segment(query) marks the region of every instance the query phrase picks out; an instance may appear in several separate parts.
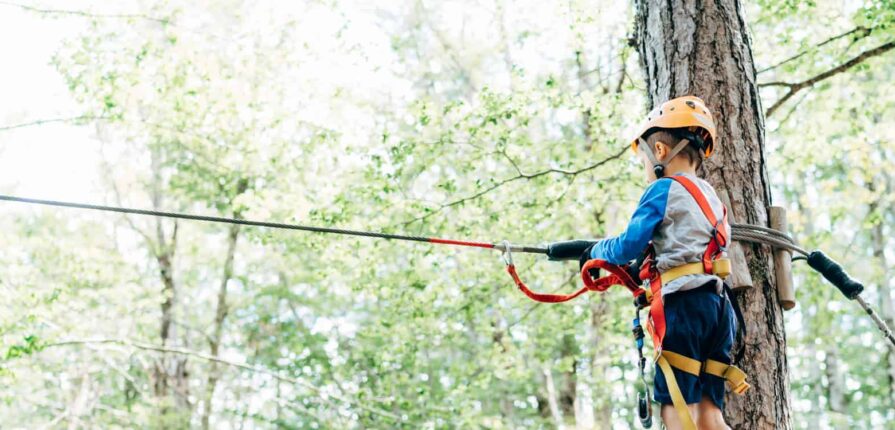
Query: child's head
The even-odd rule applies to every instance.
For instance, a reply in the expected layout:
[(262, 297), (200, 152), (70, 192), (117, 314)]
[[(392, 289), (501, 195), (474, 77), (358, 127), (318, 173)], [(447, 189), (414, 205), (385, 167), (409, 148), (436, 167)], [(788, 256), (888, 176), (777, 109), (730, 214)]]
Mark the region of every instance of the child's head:
[[(653, 162), (645, 152), (650, 150), (656, 160), (664, 166), (664, 174), (670, 174), (682, 172), (694, 172), (702, 165), (704, 151), (700, 149), (698, 139), (690, 133), (683, 133), (679, 130), (671, 129), (658, 129), (649, 133), (644, 139), (647, 147), (637, 153), (644, 167), (648, 181), (651, 182), (657, 180), (657, 173)], [(673, 154), (678, 145), (684, 146)], [(686, 138), (687, 142), (683, 142)]]
[(684, 96), (663, 103), (648, 114), (647, 118), (632, 141), (632, 146), (640, 157), (647, 171), (647, 178), (651, 182), (664, 175), (682, 172), (694, 172), (701, 164), (703, 155), (707, 157), (713, 152), (715, 140), (715, 126), (710, 112), (701, 99), (693, 96)]

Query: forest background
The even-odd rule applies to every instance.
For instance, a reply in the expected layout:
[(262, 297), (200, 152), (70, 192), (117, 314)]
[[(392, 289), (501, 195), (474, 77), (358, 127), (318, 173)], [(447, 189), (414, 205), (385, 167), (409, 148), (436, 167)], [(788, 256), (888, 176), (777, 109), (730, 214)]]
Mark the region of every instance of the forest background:
[[(527, 243), (608, 235), (621, 231), (644, 185), (641, 168), (626, 147), (626, 135), (645, 113), (644, 84), (632, 38), (633, 4), (602, 1), (290, 1), (0, 2), (0, 193), (422, 235)], [(515, 289), (494, 252), (141, 218), (5, 204), (0, 205), (0, 346), (0, 428), (633, 428), (634, 355), (629, 332), (631, 309), (625, 293), (592, 294), (565, 305), (535, 305)], [(868, 284), (866, 296), (892, 325), (895, 208), (893, 194), (895, 4), (890, 1), (761, 1), (745, 4), (767, 122), (767, 159), (774, 204), (788, 207), (792, 232), (805, 247), (825, 249)], [(798, 306), (785, 314), (794, 422), (797, 428), (895, 428), (895, 358), (860, 309), (800, 264), (795, 264)], [(577, 266), (517, 256), (523, 275), (537, 291), (572, 290)]]

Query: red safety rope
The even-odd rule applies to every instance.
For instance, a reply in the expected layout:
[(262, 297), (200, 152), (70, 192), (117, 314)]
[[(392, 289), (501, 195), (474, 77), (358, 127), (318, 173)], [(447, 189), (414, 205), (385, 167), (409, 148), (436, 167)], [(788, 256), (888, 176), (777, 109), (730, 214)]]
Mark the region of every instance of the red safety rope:
[(495, 248), (495, 244), (491, 243), (482, 242), (466, 241), (447, 239), (435, 238), (429, 238), (428, 243), (440, 244), (455, 245), (461, 246), (476, 247), (492, 249)]
[[(629, 274), (626, 266), (613, 265), (603, 260), (593, 259), (586, 262), (581, 271), (581, 275), (584, 286), (572, 294), (553, 294), (537, 293), (528, 288), (520, 278), (511, 259), (507, 263), (507, 271), (519, 289), (527, 296), (533, 300), (545, 303), (558, 303), (571, 300), (589, 291), (603, 292), (613, 285), (620, 285), (626, 287), (636, 297), (645, 292)], [(595, 279), (590, 274), (590, 269), (603, 269), (611, 274)]]

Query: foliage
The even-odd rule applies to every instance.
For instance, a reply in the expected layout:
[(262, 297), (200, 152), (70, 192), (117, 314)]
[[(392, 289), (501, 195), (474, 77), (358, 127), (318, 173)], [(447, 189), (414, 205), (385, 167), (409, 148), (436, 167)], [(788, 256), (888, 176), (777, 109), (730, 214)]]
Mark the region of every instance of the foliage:
[[(644, 112), (639, 64), (627, 41), (632, 10), (607, 2), (396, 2), (386, 7), (351, 1), (279, 4), (231, 0), (219, 2), (148, 1), (138, 6), (162, 20), (87, 16), (81, 36), (62, 45), (53, 61), (102, 146), (103, 191), (95, 199), (122, 205), (433, 236), (527, 243), (614, 234), (622, 229), (643, 187), (642, 171), (626, 150), (624, 133)], [(256, 229), (229, 230), (222, 226), (42, 209), (3, 210), (0, 288), (9, 303), (0, 314), (2, 400), (0, 420), (11, 427), (169, 428), (202, 426), (206, 414), (212, 428), (481, 428), (632, 428), (635, 371), (628, 324), (632, 316), (625, 293), (592, 294), (566, 305), (534, 305), (514, 289), (496, 254), (481, 251)], [(891, 126), (895, 94), (887, 83), (895, 70), (889, 53), (802, 90), (768, 118), (768, 160), (775, 202), (789, 207), (794, 234), (806, 245), (827, 250), (867, 282), (870, 301), (891, 312), (892, 225)], [(884, 427), (895, 421), (892, 357), (859, 309), (797, 263), (798, 306), (786, 319), (796, 421), (801, 428)], [(749, 7), (760, 82), (800, 82), (892, 38), (892, 5), (884, 1), (855, 4), (762, 1)], [(517, 255), (523, 277), (538, 291), (574, 288), (577, 267)], [(787, 89), (762, 87), (766, 108)], [(233, 271), (226, 271), (230, 234), (235, 244)], [(165, 283), (163, 261), (171, 262), (174, 290)], [(858, 28), (855, 32), (818, 47), (825, 39)], [(166, 314), (172, 316), (171, 332), (163, 331)]]

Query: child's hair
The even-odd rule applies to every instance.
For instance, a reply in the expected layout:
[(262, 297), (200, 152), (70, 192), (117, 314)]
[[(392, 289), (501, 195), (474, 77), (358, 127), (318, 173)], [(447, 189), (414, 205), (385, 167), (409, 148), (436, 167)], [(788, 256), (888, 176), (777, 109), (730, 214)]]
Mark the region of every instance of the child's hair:
[[(649, 146), (648, 150), (652, 150), (657, 142), (661, 141), (673, 149), (682, 139), (666, 129), (660, 129), (650, 133), (646, 139)], [(693, 164), (698, 169), (701, 165), (703, 158), (695, 142), (688, 142), (687, 146), (676, 155), (679, 156), (683, 156), (687, 158), (690, 164)]]

